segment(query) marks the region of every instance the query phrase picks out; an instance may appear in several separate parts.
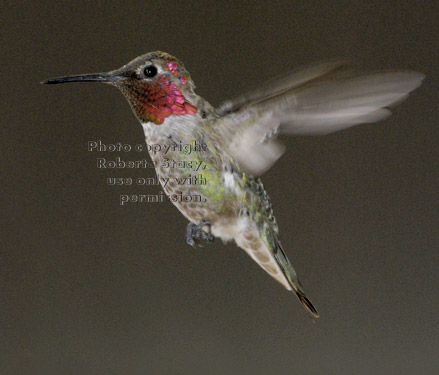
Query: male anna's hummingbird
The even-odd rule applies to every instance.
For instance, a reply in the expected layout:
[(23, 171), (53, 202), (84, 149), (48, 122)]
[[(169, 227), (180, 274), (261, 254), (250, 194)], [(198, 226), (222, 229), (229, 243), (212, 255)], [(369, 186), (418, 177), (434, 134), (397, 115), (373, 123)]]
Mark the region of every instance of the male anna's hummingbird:
[[(151, 52), (137, 58), (119, 69), (106, 73), (88, 74), (48, 79), (42, 83), (51, 84), (69, 82), (103, 82), (117, 87), (124, 94), (144, 130), (147, 144), (163, 146), (160, 152), (149, 152), (167, 196), (196, 196), (202, 199), (171, 199), (189, 222), (186, 235), (188, 244), (193, 245), (219, 237), (224, 241), (233, 240), (243, 249), (267, 272), (287, 289), (292, 290), (313, 317), (319, 317), (316, 309), (307, 297), (294, 269), (283, 250), (279, 239), (278, 228), (267, 193), (258, 176), (270, 167), (283, 153), (284, 148), (276, 139), (277, 133), (298, 134), (325, 134), (363, 123), (377, 122), (391, 114), (387, 107), (405, 98), (408, 93), (420, 85), (424, 76), (420, 73), (405, 71), (361, 75), (355, 74), (342, 62), (330, 62), (313, 65), (274, 81), (262, 88), (215, 108), (194, 92), (195, 86), (188, 72), (179, 60), (164, 52)], [(205, 179), (206, 183), (188, 185), (179, 183), (189, 175)], [(204, 145), (189, 154), (177, 145)], [(171, 161), (176, 165), (198, 165), (197, 170), (169, 166)]]

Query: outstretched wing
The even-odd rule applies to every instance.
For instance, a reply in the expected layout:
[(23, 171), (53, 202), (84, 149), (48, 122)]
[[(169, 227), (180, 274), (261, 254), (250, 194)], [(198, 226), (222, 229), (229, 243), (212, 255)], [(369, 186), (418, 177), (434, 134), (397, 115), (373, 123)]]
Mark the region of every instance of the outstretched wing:
[(361, 75), (354, 72), (343, 60), (313, 65), (281, 78), (263, 88), (223, 104), (218, 108), (219, 118), (216, 127), (229, 146), (229, 151), (245, 172), (258, 176), (266, 170), (282, 155), (284, 148), (275, 138), (278, 133), (293, 134), (326, 134), (364, 123), (371, 123), (384, 119), (391, 114), (388, 107), (405, 99), (409, 93), (420, 85), (424, 77), (421, 73), (406, 71), (389, 72)]

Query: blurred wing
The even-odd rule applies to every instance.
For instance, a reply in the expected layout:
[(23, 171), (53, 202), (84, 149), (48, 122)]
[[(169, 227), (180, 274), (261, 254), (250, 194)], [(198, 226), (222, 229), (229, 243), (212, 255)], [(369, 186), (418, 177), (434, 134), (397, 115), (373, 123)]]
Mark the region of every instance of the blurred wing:
[(404, 71), (359, 75), (348, 69), (345, 62), (329, 62), (311, 66), (279, 79), (266, 87), (225, 103), (218, 108), (220, 116), (218, 130), (228, 142), (231, 155), (237, 160), (243, 170), (253, 175), (259, 175), (269, 168), (282, 155), (284, 148), (275, 138), (278, 132), (288, 134), (326, 134), (363, 123), (375, 122), (388, 117), (391, 113), (387, 107), (404, 100), (410, 92), (420, 85), (424, 77), (420, 72)]

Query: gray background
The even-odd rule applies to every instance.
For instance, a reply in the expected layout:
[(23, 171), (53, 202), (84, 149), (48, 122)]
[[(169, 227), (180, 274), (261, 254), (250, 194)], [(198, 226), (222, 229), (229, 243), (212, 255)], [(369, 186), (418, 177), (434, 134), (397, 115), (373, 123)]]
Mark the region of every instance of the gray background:
[[(2, 217), (0, 336), (0, 374), (342, 374), (432, 374), (439, 364), (438, 289), (438, 72), (438, 2), (347, 1), (213, 2), (138, 1), (136, 5), (113, 2), (37, 2), (2, 2), (0, 23), (2, 39), (1, 118)], [(264, 177), (280, 227), (284, 247), (293, 260), (308, 293), (322, 316), (313, 324), (296, 300), (234, 245), (218, 242), (197, 251), (184, 244), (186, 221), (170, 203), (117, 205), (120, 193), (156, 193), (158, 187), (107, 187), (105, 179), (112, 176), (153, 177), (154, 171), (104, 171), (95, 169), (97, 153), (87, 152), (87, 141), (143, 143), (143, 132), (122, 95), (112, 87), (95, 84), (44, 86), (37, 82), (52, 76), (110, 70), (120, 66), (139, 55), (159, 48), (182, 59), (197, 84), (197, 92), (215, 105), (297, 66), (337, 57), (349, 58), (370, 69), (411, 69), (427, 73), (427, 80), (387, 121), (350, 129), (325, 137), (294, 137), (286, 139), (287, 153)], [(137, 154), (105, 154), (109, 157), (135, 158)]]

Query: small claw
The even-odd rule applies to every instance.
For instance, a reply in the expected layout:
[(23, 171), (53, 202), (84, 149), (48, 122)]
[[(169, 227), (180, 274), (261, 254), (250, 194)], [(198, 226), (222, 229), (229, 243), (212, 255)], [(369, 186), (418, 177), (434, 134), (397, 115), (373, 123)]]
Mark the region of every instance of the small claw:
[(197, 225), (191, 222), (187, 225), (186, 236), (186, 242), (189, 246), (194, 247), (196, 247), (196, 245), (199, 241), (199, 238), (197, 234)]
[[(197, 246), (202, 247), (201, 241), (206, 241), (204, 242), (210, 243), (214, 241), (214, 237), (211, 233), (211, 226), (208, 222), (203, 220), (199, 225), (195, 224), (191, 222), (188, 224), (186, 232), (186, 243), (193, 247)], [(206, 231), (202, 229), (207, 226), (209, 231)]]
[(191, 238), (187, 237), (186, 240), (187, 244), (192, 247), (195, 247), (195, 241)]
[(201, 231), (201, 236), (202, 240), (208, 243), (210, 243), (214, 242), (214, 237), (210, 232), (210, 225), (209, 228), (209, 232)]

